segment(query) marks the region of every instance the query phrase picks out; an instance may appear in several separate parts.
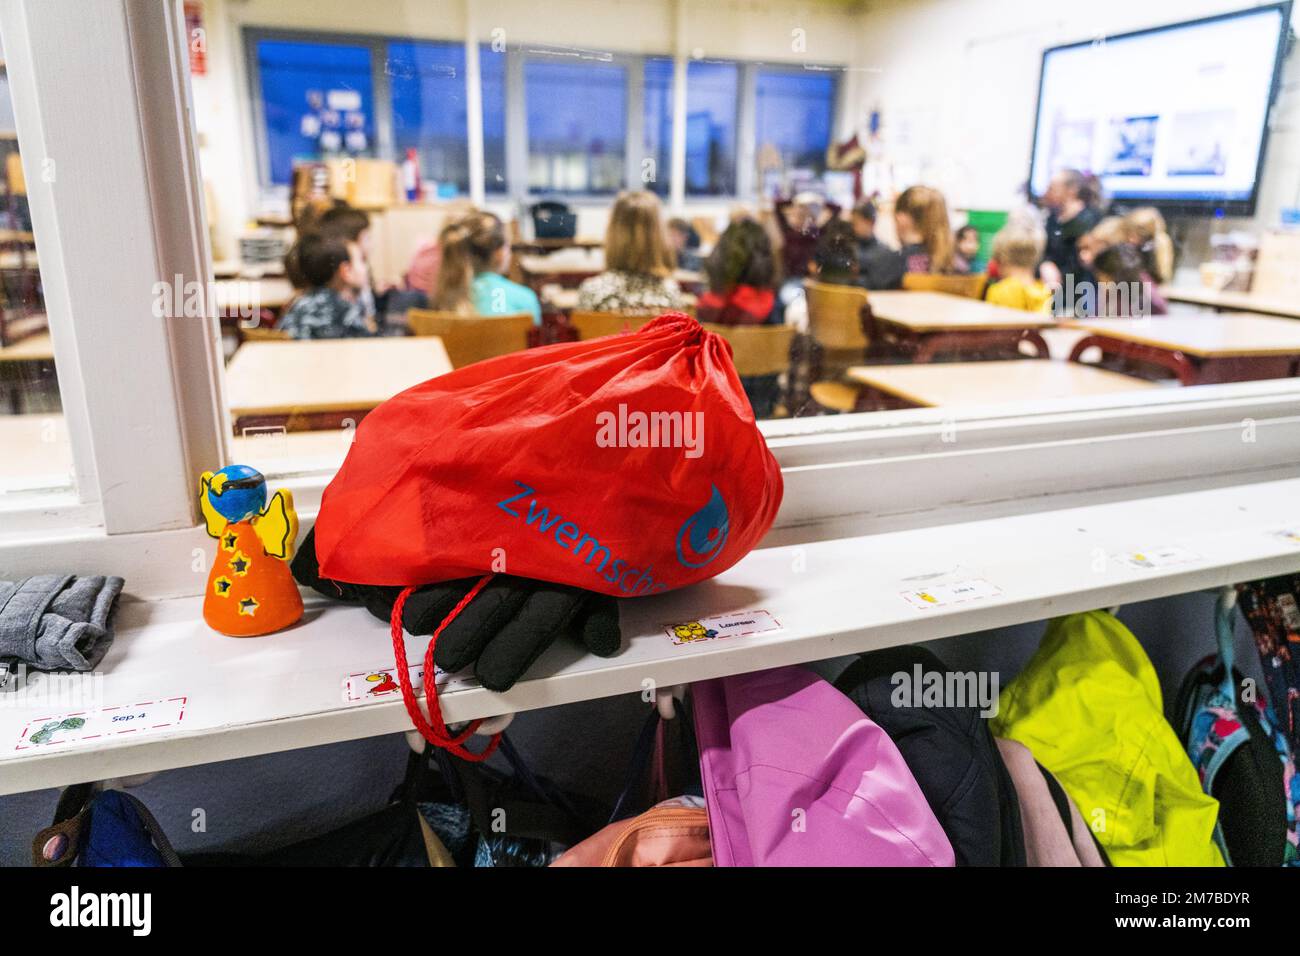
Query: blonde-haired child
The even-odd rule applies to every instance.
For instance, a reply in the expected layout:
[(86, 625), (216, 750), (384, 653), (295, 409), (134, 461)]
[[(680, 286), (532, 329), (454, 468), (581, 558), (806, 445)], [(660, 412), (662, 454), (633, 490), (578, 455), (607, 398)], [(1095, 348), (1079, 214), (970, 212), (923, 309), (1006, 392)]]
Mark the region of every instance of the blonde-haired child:
[(894, 210), (896, 230), (907, 272), (939, 274), (966, 271), (956, 259), (953, 242), (953, 234), (944, 197), (940, 190), (918, 185), (905, 190), (896, 198)]
[(1037, 278), (1037, 266), (1042, 259), (1046, 240), (1043, 230), (1018, 223), (1006, 226), (994, 236), (991, 259), (997, 264), (998, 274), (1003, 277), (988, 290), (987, 299), (991, 304), (1033, 312), (1051, 311), (1052, 291)]
[(1146, 270), (1157, 283), (1167, 283), (1172, 279), (1174, 260), (1174, 249), (1172, 240), (1168, 234), (1164, 218), (1158, 210), (1152, 207), (1141, 207), (1130, 212), (1123, 221), (1127, 231), (1127, 241), (1138, 247), (1147, 263)]

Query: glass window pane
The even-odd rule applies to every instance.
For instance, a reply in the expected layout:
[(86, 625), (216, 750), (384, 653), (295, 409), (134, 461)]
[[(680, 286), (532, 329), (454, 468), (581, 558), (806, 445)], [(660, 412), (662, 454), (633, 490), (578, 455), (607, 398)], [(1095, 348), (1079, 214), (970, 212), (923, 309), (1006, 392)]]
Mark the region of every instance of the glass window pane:
[(535, 192), (611, 194), (624, 187), (627, 96), (627, 68), (616, 64), (589, 62), (578, 64), (532, 61), (525, 63), (525, 88), (529, 152), (529, 189)]
[(686, 195), (732, 195), (735, 191), (736, 124), (739, 81), (739, 69), (736, 64), (693, 62), (687, 68)]
[[(739, 65), (732, 63), (690, 62), (687, 67), (686, 174), (685, 193), (690, 196), (735, 195), (736, 130), (739, 89)], [(656, 161), (656, 178), (649, 187), (661, 195), (668, 195), (671, 175), (672, 105), (673, 62), (666, 58), (648, 58), (645, 65), (644, 122), (645, 155)]]
[(427, 193), (446, 196), (469, 192), (469, 182), (464, 45), (459, 44), (402, 42), (388, 44), (386, 66), (392, 101), (393, 137), (397, 160), (405, 159), (408, 149), (416, 150)]
[(503, 193), (507, 191), (506, 128), (506, 105), (505, 98), (507, 53), (493, 51), (490, 45), (482, 45), (480, 49), (480, 68), (482, 95), (484, 168), (484, 185), (486, 193)]
[(774, 147), (781, 157), (785, 169), (810, 169), (820, 173), (824, 171), (826, 150), (831, 138), (835, 102), (836, 78), (831, 74), (760, 70), (757, 79), (756, 112), (756, 145), (760, 154), (768, 147)]
[(671, 173), (673, 60), (666, 58), (647, 58), (644, 67), (644, 86), (643, 101), (644, 109), (643, 132), (644, 156), (655, 161), (654, 178), (645, 185), (662, 197), (669, 194)]
[(295, 160), (318, 160), (326, 157), (373, 156), (374, 115), (370, 49), (364, 46), (331, 43), (262, 39), (255, 43), (270, 183), (277, 185), (289, 184)]
[(0, 450), (0, 496), (17, 491), (58, 490), (73, 486), (72, 454), (64, 419), (46, 313), (27, 192), (4, 65), (0, 65), (0, 280)]

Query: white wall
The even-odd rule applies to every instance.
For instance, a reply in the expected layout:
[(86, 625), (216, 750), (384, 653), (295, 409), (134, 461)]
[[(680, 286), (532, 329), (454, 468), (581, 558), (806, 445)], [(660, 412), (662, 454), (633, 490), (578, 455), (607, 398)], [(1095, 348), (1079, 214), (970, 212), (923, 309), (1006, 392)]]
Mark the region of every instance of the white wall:
[[(859, 67), (879, 70), (862, 74), (855, 114), (862, 118), (874, 105), (882, 109), (891, 151), (907, 158), (921, 180), (944, 189), (954, 207), (1004, 209), (1013, 204), (1027, 177), (1042, 51), (1051, 46), (1250, 7), (1249, 0), (1091, 0), (1085, 3), (1056, 0), (875, 0), (860, 18)], [(1250, 223), (1204, 220), (1189, 227), (1182, 265), (1195, 265), (1203, 257), (1210, 230), (1248, 226), (1257, 230), (1276, 224), (1280, 208), (1300, 204), (1300, 64), (1294, 55), (1285, 67), (1282, 92), (1274, 112), (1257, 215)]]

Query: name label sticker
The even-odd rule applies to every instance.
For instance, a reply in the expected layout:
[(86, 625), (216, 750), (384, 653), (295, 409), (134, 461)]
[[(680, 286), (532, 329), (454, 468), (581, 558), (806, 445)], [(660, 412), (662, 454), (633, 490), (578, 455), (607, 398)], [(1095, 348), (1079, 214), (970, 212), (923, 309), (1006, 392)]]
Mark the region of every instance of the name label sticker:
[[(390, 666), (355, 672), (345, 676), (342, 682), (344, 703), (358, 704), (393, 695), (401, 696), (396, 667)], [(435, 684), (440, 693), (477, 685), (477, 679), (467, 675), (452, 675), (435, 666)], [(423, 691), (424, 675), (424, 664), (411, 664), (409, 670), (413, 690), (418, 694)]]
[(715, 639), (747, 636), (778, 631), (783, 628), (770, 612), (763, 610), (753, 610), (703, 617), (690, 621), (665, 626), (665, 632), (671, 643), (677, 646), (700, 643)]
[(140, 703), (106, 706), (96, 710), (86, 710), (38, 718), (29, 721), (22, 730), (15, 750), (29, 750), (128, 734), (144, 734), (179, 725), (185, 716), (187, 697), (174, 697)]
[(1201, 560), (1201, 556), (1188, 548), (1175, 545), (1124, 552), (1113, 556), (1117, 562), (1138, 569), (1157, 569), (1191, 563)]
[(927, 610), (937, 607), (948, 606), (1002, 595), (1001, 589), (982, 577), (971, 577), (961, 579), (935, 583), (927, 586), (912, 588), (900, 592), (900, 596), (910, 605), (919, 610)]

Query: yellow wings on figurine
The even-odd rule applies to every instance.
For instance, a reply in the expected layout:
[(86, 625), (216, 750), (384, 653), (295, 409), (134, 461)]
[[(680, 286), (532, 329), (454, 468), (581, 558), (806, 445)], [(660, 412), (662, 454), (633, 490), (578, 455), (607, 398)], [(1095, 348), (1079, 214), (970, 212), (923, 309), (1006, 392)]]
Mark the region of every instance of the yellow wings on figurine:
[(253, 519), (253, 527), (268, 554), (286, 560), (292, 558), (298, 531), (298, 520), (293, 504), (292, 493), (286, 489), (279, 489), (274, 493), (262, 514)]

